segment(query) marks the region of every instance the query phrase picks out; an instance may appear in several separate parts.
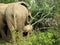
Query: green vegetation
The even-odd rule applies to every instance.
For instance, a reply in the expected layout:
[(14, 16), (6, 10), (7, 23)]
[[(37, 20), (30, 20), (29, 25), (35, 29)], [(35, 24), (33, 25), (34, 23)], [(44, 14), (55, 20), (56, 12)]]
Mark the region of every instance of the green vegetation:
[[(16, 45), (60, 45), (60, 35), (57, 35), (60, 33), (56, 31), (58, 30), (51, 29), (45, 32), (43, 32), (37, 31), (38, 32), (35, 31), (31, 33), (29, 37), (26, 37), (22, 38), (22, 40), (17, 39), (17, 41)], [(0, 41), (0, 45), (13, 45), (12, 42), (11, 42), (7, 43), (9, 42), (5, 42), (1, 40)]]
[[(37, 22), (37, 24), (36, 25), (34, 25), (35, 27), (34, 28), (36, 28), (35, 30), (32, 32), (29, 37), (23, 37), (22, 40), (19, 40), (18, 38), (16, 39), (17, 41), (16, 45), (60, 45), (60, 35), (59, 34), (60, 34), (60, 0), (22, 0), (29, 4), (31, 8), (31, 12), (33, 17), (36, 19), (33, 19), (33, 21), (30, 23), (32, 24), (40, 19), (42, 19), (43, 17), (45, 18), (41, 21), (40, 22)], [(39, 23), (43, 25), (42, 27), (43, 27), (47, 25), (49, 26), (48, 24), (50, 24), (50, 27), (53, 27), (53, 28), (50, 28), (48, 30), (45, 30), (45, 32), (41, 32), (40, 29), (38, 30), (38, 28), (40, 28), (38, 25), (39, 25)], [(6, 41), (0, 40), (0, 45), (13, 45), (12, 42), (5, 42)], [(15, 2), (19, 0), (0, 0), (0, 2), (3, 2), (3, 3), (10, 3), (10, 2)], [(50, 18), (52, 18), (52, 21), (45, 22), (49, 19), (50, 20)], [(55, 20), (56, 19), (56, 22), (53, 22), (53, 20)], [(46, 15), (48, 14), (48, 16), (44, 17)], [(36, 17), (33, 16), (37, 15)], [(36, 27), (38, 27), (37, 29)], [(56, 22), (58, 22), (56, 23)], [(46, 19), (46, 20), (45, 19)], [(17, 35), (17, 34), (16, 34)]]
[(17, 2), (19, 0), (0, 0), (0, 3), (6, 3)]

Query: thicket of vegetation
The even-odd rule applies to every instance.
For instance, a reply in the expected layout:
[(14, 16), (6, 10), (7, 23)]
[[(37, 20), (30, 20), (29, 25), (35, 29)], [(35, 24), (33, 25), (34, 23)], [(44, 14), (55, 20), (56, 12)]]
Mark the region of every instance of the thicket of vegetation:
[[(33, 24), (34, 28), (34, 30), (30, 36), (31, 37), (24, 37), (23, 40), (19, 40), (17, 37), (17, 41), (16, 45), (60, 45), (60, 34), (59, 36), (60, 32), (60, 0), (21, 0), (24, 1), (29, 4), (31, 8), (31, 13), (33, 14), (31, 14), (33, 18), (33, 21), (32, 19), (31, 24)], [(6, 3), (15, 2), (19, 0), (0, 0), (0, 2)], [(12, 45), (12, 42), (8, 43), (1, 40), (0, 43), (0, 45)], [(45, 31), (43, 32), (40, 31)], [(37, 23), (36, 24), (36, 22), (37, 22)]]

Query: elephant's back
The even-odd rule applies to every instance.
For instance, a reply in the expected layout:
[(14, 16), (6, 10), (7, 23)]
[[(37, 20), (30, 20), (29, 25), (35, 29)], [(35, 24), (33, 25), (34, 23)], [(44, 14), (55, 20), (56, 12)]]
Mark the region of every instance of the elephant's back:
[(4, 14), (6, 7), (7, 9), (8, 4), (6, 4), (0, 3), (0, 11), (3, 15)]
[(9, 13), (10, 17), (12, 14), (18, 16), (19, 18), (22, 17), (26, 18), (27, 15), (28, 17), (28, 9), (24, 6), (19, 3), (12, 3), (8, 5), (6, 12), (7, 16)]

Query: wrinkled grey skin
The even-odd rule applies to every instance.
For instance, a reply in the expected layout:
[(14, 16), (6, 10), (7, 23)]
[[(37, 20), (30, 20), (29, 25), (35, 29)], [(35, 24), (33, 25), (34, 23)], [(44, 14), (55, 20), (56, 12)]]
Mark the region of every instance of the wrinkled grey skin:
[[(11, 31), (11, 34), (10, 35), (12, 36), (12, 38), (15, 38), (13, 37), (14, 35), (12, 33), (15, 29), (18, 30), (20, 39), (22, 37), (22, 33), (23, 33), (23, 28), (25, 25), (24, 23), (25, 23), (27, 17), (29, 14), (28, 8), (25, 7), (24, 5), (21, 5), (21, 2), (19, 3), (18, 1), (17, 3), (3, 4), (3, 3), (0, 3), (0, 12), (1, 12), (0, 16), (2, 16), (2, 17), (0, 17), (0, 32), (2, 34), (2, 37), (5, 37), (3, 39), (5, 39), (7, 41), (8, 40), (7, 38), (9, 37), (6, 37), (6, 35), (3, 36), (3, 34), (2, 33), (5, 32), (3, 31), (4, 29), (2, 27), (4, 27), (4, 24), (1, 24), (1, 21), (3, 23), (3, 19), (6, 19), (7, 24), (10, 31)], [(15, 40), (15, 39), (12, 39)], [(3, 25), (1, 26), (1, 25)], [(2, 15), (3, 15), (3, 16)], [(1, 31), (2, 31), (2, 32)], [(6, 38), (6, 39), (5, 38)]]
[(0, 33), (2, 37), (2, 39), (5, 39), (3, 40), (8, 41), (10, 36), (11, 39), (9, 32), (10, 34), (9, 29), (7, 35), (5, 34), (4, 30), (5, 24), (6, 26), (5, 21), (5, 11), (8, 5), (9, 4), (6, 4), (0, 3)]
[[(23, 29), (25, 25), (26, 18), (28, 17), (29, 13), (28, 9), (23, 5), (22, 5), (19, 3), (15, 3), (11, 4), (7, 7), (6, 12), (6, 20), (9, 28), (12, 34), (15, 29), (18, 30), (19, 34), (18, 33), (20, 39), (23, 35)], [(12, 36), (13, 40), (15, 40), (14, 37), (13, 33)]]
[(0, 11), (0, 33), (3, 39), (5, 38), (6, 40), (6, 36), (4, 31), (4, 27), (5, 25), (3, 21), (4, 21), (4, 16)]

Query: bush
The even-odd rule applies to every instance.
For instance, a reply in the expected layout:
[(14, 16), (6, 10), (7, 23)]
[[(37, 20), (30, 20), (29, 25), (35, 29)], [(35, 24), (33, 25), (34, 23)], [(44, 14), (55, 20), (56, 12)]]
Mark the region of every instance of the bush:
[(17, 2), (19, 0), (0, 0), (0, 3), (6, 3)]

